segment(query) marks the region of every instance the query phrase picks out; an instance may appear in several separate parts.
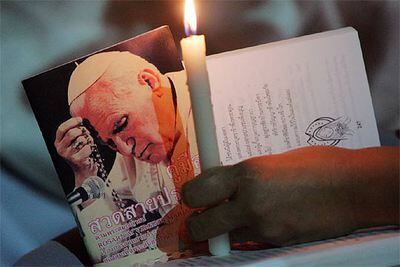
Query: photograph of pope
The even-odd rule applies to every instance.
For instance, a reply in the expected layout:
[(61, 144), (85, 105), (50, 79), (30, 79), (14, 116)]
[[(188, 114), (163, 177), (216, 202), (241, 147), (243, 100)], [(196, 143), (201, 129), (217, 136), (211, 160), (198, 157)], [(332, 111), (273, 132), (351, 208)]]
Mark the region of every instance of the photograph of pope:
[[(104, 199), (89, 200), (83, 203), (78, 214), (79, 220), (96, 217), (115, 211), (121, 210), (131, 203), (144, 203), (149, 199), (165, 192), (177, 192), (177, 196), (166, 206), (159, 205), (151, 217), (146, 217), (148, 221), (164, 217), (163, 226), (152, 229), (157, 233), (157, 249), (170, 254), (179, 251), (180, 243), (187, 243), (183, 222), (190, 212), (179, 200), (179, 193), (183, 184), (194, 176), (200, 170), (196, 163), (197, 150), (189, 97), (184, 71), (161, 74), (157, 67), (140, 57), (129, 52), (112, 51), (95, 54), (89, 57), (77, 66), (70, 77), (68, 88), (68, 101), (71, 118), (62, 123), (57, 130), (54, 145), (58, 154), (66, 161), (73, 171), (76, 188), (80, 187), (86, 178), (98, 175), (100, 166), (92, 156), (94, 140), (105, 144), (117, 154), (111, 170), (106, 176), (112, 186), (106, 188)], [(147, 212), (139, 207), (136, 211), (137, 216)], [(114, 198), (117, 193), (118, 199)], [(85, 125), (90, 125), (90, 129)]]

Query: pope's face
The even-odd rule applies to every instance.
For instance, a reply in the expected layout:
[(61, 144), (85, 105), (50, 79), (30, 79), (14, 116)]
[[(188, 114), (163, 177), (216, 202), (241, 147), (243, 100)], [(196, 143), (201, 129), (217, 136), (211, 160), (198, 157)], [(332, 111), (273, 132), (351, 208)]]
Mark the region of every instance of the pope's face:
[(159, 83), (153, 83), (138, 75), (124, 75), (124, 76), (109, 80), (105, 78), (97, 82), (95, 87), (91, 88), (87, 91), (83, 110), (78, 115), (89, 120), (92, 125), (98, 132), (99, 136), (103, 142), (113, 149), (126, 156), (131, 156), (143, 161), (151, 163), (157, 163), (168, 160), (168, 156), (172, 150), (174, 137), (175, 112), (173, 103), (164, 92), (169, 90), (161, 87)]

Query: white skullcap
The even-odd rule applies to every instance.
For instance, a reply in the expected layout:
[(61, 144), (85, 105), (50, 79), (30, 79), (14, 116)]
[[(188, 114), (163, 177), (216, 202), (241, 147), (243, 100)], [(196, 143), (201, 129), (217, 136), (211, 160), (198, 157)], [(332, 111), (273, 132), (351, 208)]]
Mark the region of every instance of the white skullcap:
[(78, 97), (82, 94), (102, 76), (106, 71), (111, 64), (115, 61), (123, 54), (130, 53), (126, 52), (112, 51), (114, 52), (105, 52), (93, 55), (84, 60), (81, 64), (79, 64), (73, 72), (70, 78), (68, 88), (68, 103), (69, 105)]

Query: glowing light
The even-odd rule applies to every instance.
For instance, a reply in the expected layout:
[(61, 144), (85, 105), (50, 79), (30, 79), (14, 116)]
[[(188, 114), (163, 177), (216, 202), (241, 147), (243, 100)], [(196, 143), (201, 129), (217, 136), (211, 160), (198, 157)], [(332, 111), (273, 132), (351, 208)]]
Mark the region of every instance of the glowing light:
[(197, 19), (195, 7), (194, 0), (185, 0), (184, 17), (184, 24), (186, 36), (195, 35), (197, 30)]

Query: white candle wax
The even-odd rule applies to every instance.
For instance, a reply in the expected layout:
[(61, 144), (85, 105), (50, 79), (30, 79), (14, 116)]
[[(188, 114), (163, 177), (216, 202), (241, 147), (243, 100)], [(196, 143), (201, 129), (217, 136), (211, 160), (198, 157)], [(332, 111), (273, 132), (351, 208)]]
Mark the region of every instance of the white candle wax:
[[(219, 155), (215, 124), (211, 99), (208, 75), (205, 58), (206, 54), (205, 40), (204, 35), (193, 35), (181, 40), (181, 44), (184, 64), (187, 74), (187, 83), (189, 88), (195, 126), (196, 136), (199, 152), (201, 167), (202, 171), (221, 165)], [(228, 234), (224, 234), (209, 240), (209, 248), (212, 255), (219, 256), (223, 256), (229, 254), (230, 248), (229, 238)]]

